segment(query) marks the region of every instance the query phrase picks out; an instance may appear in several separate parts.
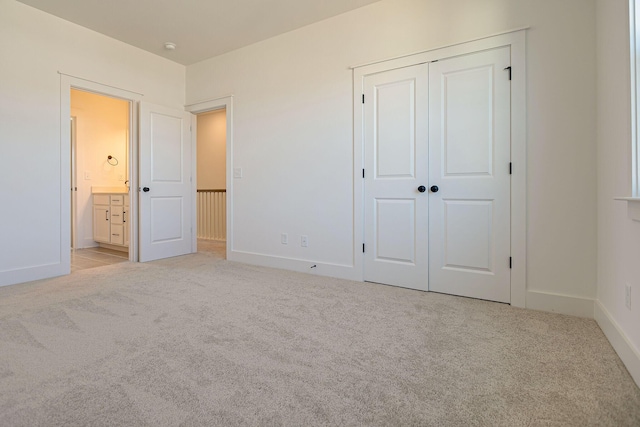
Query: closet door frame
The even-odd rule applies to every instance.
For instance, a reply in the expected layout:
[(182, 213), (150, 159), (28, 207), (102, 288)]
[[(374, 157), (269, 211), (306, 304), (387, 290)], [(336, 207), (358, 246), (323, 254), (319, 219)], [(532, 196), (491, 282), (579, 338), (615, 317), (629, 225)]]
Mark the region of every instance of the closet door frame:
[(364, 256), (363, 252), (364, 236), (364, 188), (363, 171), (364, 167), (363, 86), (365, 76), (391, 70), (506, 46), (510, 46), (511, 58), (511, 161), (513, 167), (511, 178), (511, 254), (512, 258), (511, 279), (511, 305), (524, 308), (526, 304), (526, 128), (526, 28), (453, 45), (390, 59), (352, 67), (353, 72), (354, 134), (354, 268), (359, 274), (360, 280), (364, 280)]

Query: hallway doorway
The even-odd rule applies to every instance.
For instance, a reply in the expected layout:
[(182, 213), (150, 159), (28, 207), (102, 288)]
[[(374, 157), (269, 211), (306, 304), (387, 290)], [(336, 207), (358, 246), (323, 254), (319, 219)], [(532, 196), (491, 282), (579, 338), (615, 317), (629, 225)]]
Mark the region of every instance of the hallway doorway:
[(227, 209), (226, 196), (226, 140), (227, 124), (226, 109), (222, 108), (202, 113), (197, 115), (196, 139), (197, 143), (196, 163), (197, 167), (197, 196), (196, 200), (197, 210), (197, 252), (210, 252), (225, 258), (227, 221), (226, 216)]

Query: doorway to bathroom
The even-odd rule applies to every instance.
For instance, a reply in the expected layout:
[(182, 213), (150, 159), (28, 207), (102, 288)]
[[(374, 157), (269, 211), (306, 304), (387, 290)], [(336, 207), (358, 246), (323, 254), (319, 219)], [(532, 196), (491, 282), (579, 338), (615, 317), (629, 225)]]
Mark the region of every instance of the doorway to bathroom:
[(129, 176), (130, 122), (130, 102), (125, 100), (73, 88), (70, 92), (71, 134), (71, 272), (123, 262), (129, 260), (130, 213)]

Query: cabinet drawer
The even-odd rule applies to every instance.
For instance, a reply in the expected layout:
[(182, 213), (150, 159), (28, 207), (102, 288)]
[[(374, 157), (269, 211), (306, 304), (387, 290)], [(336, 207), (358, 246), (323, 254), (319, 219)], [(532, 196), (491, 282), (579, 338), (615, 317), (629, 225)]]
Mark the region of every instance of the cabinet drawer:
[(124, 195), (111, 195), (110, 198), (111, 205), (120, 206), (122, 206), (124, 203)]
[(93, 203), (97, 205), (109, 205), (110, 203), (110, 196), (106, 194), (94, 194), (93, 197)]
[(110, 218), (111, 220), (111, 224), (122, 225), (124, 221), (124, 216), (123, 207), (121, 206), (112, 206), (111, 209), (111, 214)]
[(114, 225), (112, 222), (111, 227), (111, 238), (110, 240), (112, 244), (120, 244), (120, 245), (124, 244), (124, 229), (122, 225)]

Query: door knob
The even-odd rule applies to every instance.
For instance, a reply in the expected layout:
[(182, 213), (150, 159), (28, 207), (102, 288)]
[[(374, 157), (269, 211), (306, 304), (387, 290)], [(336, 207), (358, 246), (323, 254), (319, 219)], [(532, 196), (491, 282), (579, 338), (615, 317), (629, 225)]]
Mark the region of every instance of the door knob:
[(422, 193), (426, 191), (426, 187), (422, 185), (418, 187), (418, 191)]
[(143, 192), (148, 192), (150, 191), (149, 187), (143, 187)]
[(431, 186), (430, 189), (431, 192), (435, 193), (439, 191), (439, 187), (434, 185), (435, 186)]

